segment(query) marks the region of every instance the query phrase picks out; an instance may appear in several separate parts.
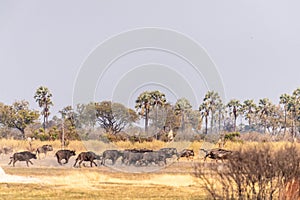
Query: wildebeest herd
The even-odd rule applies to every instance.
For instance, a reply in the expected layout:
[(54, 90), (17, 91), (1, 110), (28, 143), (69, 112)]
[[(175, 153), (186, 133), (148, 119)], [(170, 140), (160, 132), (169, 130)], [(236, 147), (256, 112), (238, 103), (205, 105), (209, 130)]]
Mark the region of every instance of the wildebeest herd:
[[(182, 151), (178, 152), (176, 148), (162, 148), (156, 151), (149, 149), (136, 149), (114, 150), (105, 150), (102, 154), (98, 155), (91, 151), (85, 152), (81, 152), (77, 157), (73, 166), (76, 167), (77, 163), (80, 168), (83, 161), (90, 162), (90, 167), (93, 167), (93, 165), (98, 166), (95, 160), (99, 160), (101, 165), (115, 165), (118, 159), (122, 165), (139, 167), (153, 165), (159, 166), (163, 166), (167, 165), (167, 159), (172, 159), (174, 158), (178, 160), (184, 156), (187, 160), (193, 160), (195, 154), (192, 149), (183, 149)], [(48, 151), (53, 151), (53, 147), (50, 145), (44, 145), (36, 149), (36, 154), (26, 151), (14, 153), (10, 160), (9, 164), (13, 163), (13, 167), (17, 161), (26, 161), (27, 167), (29, 166), (28, 163), (34, 164), (29, 159), (37, 159), (37, 154), (40, 159), (40, 154), (43, 153), (45, 158)], [(204, 161), (205, 161), (207, 157), (213, 159), (222, 161), (229, 158), (232, 153), (232, 151), (227, 150), (218, 148), (220, 149), (214, 149), (208, 150), (204, 149), (200, 149), (200, 153), (201, 151), (205, 152)], [(58, 164), (61, 165), (68, 163), (70, 158), (77, 155), (74, 150), (58, 150), (55, 154)]]

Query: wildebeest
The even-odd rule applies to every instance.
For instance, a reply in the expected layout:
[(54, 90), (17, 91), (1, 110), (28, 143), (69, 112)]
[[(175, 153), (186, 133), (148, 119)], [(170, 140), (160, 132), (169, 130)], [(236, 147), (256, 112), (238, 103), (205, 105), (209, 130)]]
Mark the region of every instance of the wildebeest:
[[(143, 152), (129, 152), (128, 154), (128, 158), (127, 162), (124, 163), (128, 165), (134, 164), (132, 165), (142, 164), (140, 163), (143, 158), (144, 153)], [(145, 153), (149, 153), (147, 152), (146, 152)]]
[(204, 160), (205, 162), (207, 157), (208, 157), (212, 159), (215, 159), (216, 161), (221, 160), (223, 162), (224, 159), (228, 159), (231, 154), (233, 153), (232, 151), (219, 148), (214, 149), (208, 150), (204, 149), (200, 149), (200, 150), (205, 152), (206, 156), (205, 154)]
[(193, 150), (189, 149), (184, 149), (179, 153), (177, 161), (178, 160), (180, 159), (178, 158), (185, 157), (189, 160), (189, 159), (193, 159), (194, 155), (195, 155)]
[(0, 149), (0, 155), (3, 154), (8, 154), (13, 152), (13, 148), (11, 147), (4, 147)]
[(52, 145), (43, 145), (42, 147), (38, 147), (36, 151), (36, 155), (37, 153), (40, 160), (40, 154), (43, 153), (44, 153), (46, 159), (47, 152), (49, 151), (53, 151), (53, 149)]
[(112, 161), (112, 165), (114, 165), (116, 163), (117, 159), (123, 155), (123, 152), (116, 150), (107, 150), (103, 152), (101, 164), (104, 165), (105, 165), (106, 160), (108, 159)]
[(100, 160), (100, 156), (95, 154), (94, 152), (90, 151), (87, 152), (81, 152), (76, 159), (75, 163), (74, 164), (73, 166), (74, 168), (79, 160), (79, 167), (81, 167), (81, 163), (84, 161), (90, 161), (90, 165), (92, 168), (93, 162), (96, 167), (97, 165), (94, 160)]
[(149, 152), (153, 152), (153, 150), (147, 149), (143, 148), (145, 149), (137, 149), (133, 148), (135, 149), (125, 149), (122, 153), (122, 164), (126, 163), (127, 164), (128, 164), (129, 156), (130, 151), (132, 153), (142, 153)]
[(69, 160), (71, 156), (75, 156), (76, 155), (75, 151), (71, 150), (61, 150), (57, 151), (55, 155), (57, 158), (58, 163), (61, 165), (62, 165), (61, 160), (65, 159), (65, 163), (64, 164), (68, 163)]
[(152, 163), (156, 164), (160, 165), (159, 164), (163, 162), (166, 166), (167, 162), (166, 164), (166, 159), (167, 157), (165, 152), (161, 151), (155, 151), (151, 152), (147, 152), (143, 153), (142, 160), (141, 158), (140, 164), (145, 164), (147, 166)]
[(158, 150), (166, 153), (166, 158), (173, 158), (173, 157), (175, 154), (178, 159), (179, 155), (176, 148), (162, 148)]
[(7, 164), (10, 165), (13, 161), (13, 167), (14, 167), (16, 162), (19, 161), (26, 161), (27, 167), (29, 167), (28, 162), (30, 162), (33, 166), (33, 163), (29, 160), (31, 159), (35, 159), (37, 158), (36, 155), (28, 151), (24, 151), (22, 152), (14, 153), (12, 157), (9, 158), (11, 159), (10, 162)]

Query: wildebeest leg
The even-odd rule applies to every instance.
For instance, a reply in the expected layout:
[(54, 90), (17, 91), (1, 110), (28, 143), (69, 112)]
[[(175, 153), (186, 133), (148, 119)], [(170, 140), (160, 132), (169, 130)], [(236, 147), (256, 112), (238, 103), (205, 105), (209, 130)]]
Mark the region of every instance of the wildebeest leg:
[(26, 164), (28, 168), (29, 167), (28, 162), (28, 160), (26, 160)]
[(68, 163), (68, 159), (66, 157), (64, 165), (65, 164), (67, 164)]
[(61, 160), (58, 156), (57, 159), (57, 160), (60, 165), (62, 165)]
[(8, 164), (9, 165), (12, 163), (13, 159), (12, 157), (10, 161)]
[(205, 162), (207, 158), (209, 155), (210, 154), (206, 154), (204, 158), (204, 162)]
[(13, 163), (13, 167), (15, 167), (15, 164), (17, 160), (14, 160)]
[(75, 167), (78, 161), (78, 160), (77, 158), (73, 166), (74, 167)]
[(98, 165), (96, 163), (93, 159), (91, 162), (91, 168), (93, 163), (94, 163), (96, 167)]
[(79, 167), (81, 168), (81, 165), (83, 161), (82, 159), (79, 163)]
[(29, 160), (27, 161), (31, 163), (32, 166), (34, 164)]

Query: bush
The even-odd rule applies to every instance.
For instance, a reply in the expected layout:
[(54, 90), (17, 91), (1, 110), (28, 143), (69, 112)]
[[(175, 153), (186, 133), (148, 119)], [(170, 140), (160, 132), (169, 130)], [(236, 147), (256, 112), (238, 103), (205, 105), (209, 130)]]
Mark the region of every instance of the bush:
[(238, 139), (235, 138), (240, 137), (240, 133), (238, 132), (228, 132), (230, 133), (226, 133), (224, 137), (225, 142), (226, 141), (230, 141), (234, 142)]
[[(216, 163), (207, 168), (205, 163), (199, 163), (195, 165), (195, 176), (199, 178), (204, 187), (209, 193), (213, 199), (277, 199), (285, 197), (291, 199), (287, 197), (295, 196), (300, 197), (300, 188), (295, 186), (295, 180), (297, 184), (300, 179), (300, 155), (298, 150), (295, 145), (287, 145), (281, 148), (274, 149), (269, 145), (265, 144), (259, 147), (255, 146), (249, 147), (246, 149), (241, 148), (237, 151), (233, 153), (229, 160), (221, 166)], [(288, 193), (292, 190), (288, 190), (291, 186), (293, 189), (291, 194)]]

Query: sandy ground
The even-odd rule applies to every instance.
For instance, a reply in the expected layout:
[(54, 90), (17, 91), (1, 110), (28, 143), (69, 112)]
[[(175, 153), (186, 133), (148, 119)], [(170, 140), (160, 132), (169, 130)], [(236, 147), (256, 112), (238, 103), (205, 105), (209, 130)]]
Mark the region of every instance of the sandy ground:
[(37, 178), (21, 176), (11, 175), (6, 174), (2, 168), (0, 166), (0, 183), (37, 183), (41, 182), (41, 180)]

